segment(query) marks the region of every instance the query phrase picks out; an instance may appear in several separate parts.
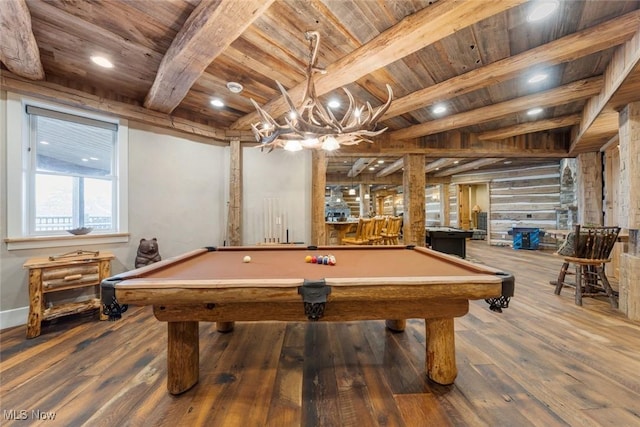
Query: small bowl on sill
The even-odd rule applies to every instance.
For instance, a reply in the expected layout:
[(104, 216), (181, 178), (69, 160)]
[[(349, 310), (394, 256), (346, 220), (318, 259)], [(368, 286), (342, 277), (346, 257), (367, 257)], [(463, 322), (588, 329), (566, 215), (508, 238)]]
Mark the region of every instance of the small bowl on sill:
[(81, 227), (79, 228), (67, 230), (70, 234), (77, 235), (85, 235), (89, 233), (94, 229), (90, 227)]

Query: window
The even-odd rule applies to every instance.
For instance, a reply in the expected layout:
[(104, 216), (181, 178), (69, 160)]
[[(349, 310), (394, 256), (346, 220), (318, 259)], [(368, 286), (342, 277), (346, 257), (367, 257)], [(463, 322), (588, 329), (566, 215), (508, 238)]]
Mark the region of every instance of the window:
[(29, 119), (30, 136), (29, 141), (30, 162), (29, 177), (32, 190), (29, 220), (29, 235), (60, 234), (60, 231), (83, 227), (89, 227), (98, 232), (113, 232), (117, 230), (114, 197), (116, 193), (114, 172), (115, 148), (117, 141), (117, 124), (94, 120), (35, 107), (28, 105), (26, 109)]
[(67, 230), (84, 227), (93, 228), (91, 234), (82, 240), (82, 244), (127, 242), (127, 142), (128, 129), (126, 121), (29, 99), (8, 92), (6, 110), (7, 134), (7, 151), (8, 249), (77, 245), (73, 237)]

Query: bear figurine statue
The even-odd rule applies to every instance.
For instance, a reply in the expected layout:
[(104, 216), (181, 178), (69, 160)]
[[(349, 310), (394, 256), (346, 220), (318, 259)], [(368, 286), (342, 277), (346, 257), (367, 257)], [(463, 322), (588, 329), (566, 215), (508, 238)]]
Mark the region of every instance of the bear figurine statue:
[(157, 239), (155, 237), (152, 239), (141, 239), (137, 252), (137, 255), (135, 261), (135, 268), (142, 267), (156, 262), (161, 261)]

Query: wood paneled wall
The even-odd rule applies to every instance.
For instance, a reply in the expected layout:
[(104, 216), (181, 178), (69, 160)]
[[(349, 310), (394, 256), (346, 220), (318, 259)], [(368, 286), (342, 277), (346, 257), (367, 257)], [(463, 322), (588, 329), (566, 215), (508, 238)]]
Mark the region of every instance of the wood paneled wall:
[[(512, 245), (512, 237), (507, 233), (514, 227), (526, 227), (546, 229), (557, 229), (557, 211), (560, 205), (560, 167), (559, 162), (551, 162), (547, 165), (525, 168), (462, 175), (454, 178), (452, 186), (462, 183), (489, 183), (489, 191), (490, 205), (488, 218), (490, 235), (490, 243), (494, 245)], [(541, 240), (542, 247), (555, 248), (555, 240), (546, 237)], [(456, 193), (452, 188), (450, 194), (450, 202), (455, 197)], [(452, 208), (452, 224), (454, 219)]]

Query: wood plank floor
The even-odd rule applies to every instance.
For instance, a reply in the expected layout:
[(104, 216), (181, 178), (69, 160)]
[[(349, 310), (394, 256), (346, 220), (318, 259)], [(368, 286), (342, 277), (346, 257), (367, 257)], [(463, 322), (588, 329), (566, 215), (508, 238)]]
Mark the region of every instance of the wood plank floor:
[(425, 340), (424, 321), (410, 319), (405, 333), (393, 333), (385, 329), (382, 321), (335, 323), (238, 323), (233, 334), (218, 334), (213, 324), (200, 324), (200, 382), (196, 387), (177, 398), (166, 393), (166, 325), (154, 319), (149, 308), (131, 308), (120, 322), (97, 322), (85, 314), (46, 323), (41, 336), (27, 341), (24, 326), (0, 331), (0, 425), (87, 426), (457, 426), (640, 426), (640, 323), (630, 321), (609, 306), (607, 299), (585, 298), (583, 307), (575, 306), (571, 288), (556, 296), (548, 282), (556, 277), (562, 261), (548, 252), (489, 247), (482, 240), (468, 243), (467, 257), (515, 273), (517, 294), (503, 314), (491, 312), (483, 301), (472, 302), (469, 314), (456, 320), (456, 350), (459, 373), (453, 386), (440, 386), (427, 381), (424, 375)]

